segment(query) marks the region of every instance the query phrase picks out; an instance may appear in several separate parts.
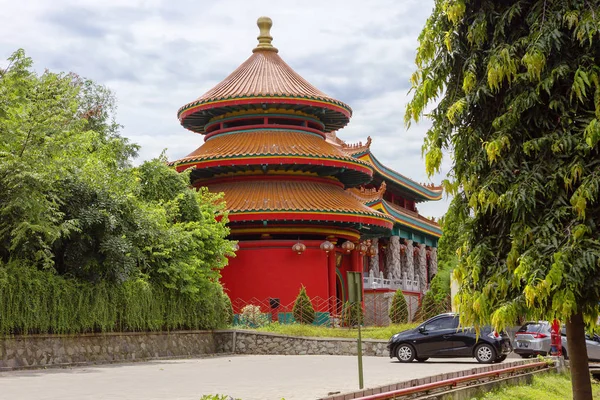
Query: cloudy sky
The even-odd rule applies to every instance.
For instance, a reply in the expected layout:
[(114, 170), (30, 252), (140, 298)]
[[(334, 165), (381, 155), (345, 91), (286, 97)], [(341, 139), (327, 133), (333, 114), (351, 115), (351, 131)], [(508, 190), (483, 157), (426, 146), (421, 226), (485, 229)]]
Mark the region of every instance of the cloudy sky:
[[(19, 0), (0, 0), (0, 60), (5, 60), (17, 48), (24, 48), (39, 70), (72, 71), (107, 86), (115, 92), (118, 100), (118, 122), (124, 125), (122, 134), (142, 146), (139, 161), (157, 156), (166, 147), (169, 159), (177, 159), (191, 152), (202, 143), (202, 137), (180, 127), (175, 113), (179, 107), (195, 99), (219, 82), (250, 56), (258, 34), (256, 19), (262, 15), (271, 17), (274, 23), (271, 34), (282, 58), (303, 77), (324, 92), (350, 105), (354, 113), (350, 124), (337, 134), (349, 144), (373, 138), (372, 151), (381, 162), (418, 182), (428, 182), (420, 149), (428, 126), (427, 121), (406, 130), (403, 120), (410, 75), (415, 70), (414, 57), (418, 35), (433, 7), (433, 0), (302, 0), (261, 1), (257, 0), (206, 1), (202, 0)], [(447, 200), (419, 204), (419, 211), (426, 216), (442, 216), (447, 207)], [(438, 184), (444, 176), (438, 174), (431, 180)], [(442, 174), (447, 173), (449, 162), (446, 158)]]

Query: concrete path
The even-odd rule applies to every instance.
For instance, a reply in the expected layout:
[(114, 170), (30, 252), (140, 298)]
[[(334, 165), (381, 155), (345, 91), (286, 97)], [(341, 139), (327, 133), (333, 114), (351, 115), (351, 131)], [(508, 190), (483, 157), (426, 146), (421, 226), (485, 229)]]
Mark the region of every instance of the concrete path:
[[(305, 356), (233, 355), (228, 356), (194, 359), (174, 360), (39, 370), (29, 370), (0, 372), (0, 399), (13, 400), (134, 400), (199, 400), (203, 394), (226, 394), (244, 400), (314, 399), (326, 396), (331, 392), (349, 392), (358, 390), (357, 358), (350, 356)], [(403, 364), (385, 357), (363, 357), (365, 388), (374, 387), (454, 371), (469, 369), (481, 366), (473, 359), (430, 360), (424, 363)]]

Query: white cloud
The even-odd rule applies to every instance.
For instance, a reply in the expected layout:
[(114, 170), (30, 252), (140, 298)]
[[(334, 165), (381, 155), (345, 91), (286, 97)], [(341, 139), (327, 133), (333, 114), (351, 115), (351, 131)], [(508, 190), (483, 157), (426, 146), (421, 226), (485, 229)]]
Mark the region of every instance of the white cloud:
[[(125, 126), (121, 134), (141, 145), (140, 159), (153, 158), (166, 147), (171, 160), (186, 155), (202, 143), (202, 137), (180, 128), (176, 116), (178, 108), (198, 97), (226, 76), (250, 55), (258, 34), (255, 23), (257, 16), (268, 15), (273, 19), (273, 43), (290, 66), (321, 90), (349, 104), (355, 112), (348, 127), (338, 132), (338, 136), (349, 142), (365, 141), (367, 136), (373, 137), (372, 152), (386, 165), (418, 182), (427, 181), (420, 149), (428, 124), (424, 122), (408, 130), (404, 128), (403, 117), (418, 35), (433, 7), (433, 0), (381, 0), (374, 2), (354, 0), (289, 0), (285, 1), (237, 0), (216, 1), (114, 0), (32, 0), (16, 2), (0, 0), (3, 12), (0, 16), (0, 59), (5, 59), (18, 48), (24, 48), (39, 70), (73, 71), (111, 88), (118, 98), (118, 121)], [(446, 201), (419, 204), (422, 214), (439, 217), (446, 211)], [(449, 169), (448, 161), (443, 164), (442, 174)], [(438, 174), (432, 180), (437, 183), (443, 178)]]

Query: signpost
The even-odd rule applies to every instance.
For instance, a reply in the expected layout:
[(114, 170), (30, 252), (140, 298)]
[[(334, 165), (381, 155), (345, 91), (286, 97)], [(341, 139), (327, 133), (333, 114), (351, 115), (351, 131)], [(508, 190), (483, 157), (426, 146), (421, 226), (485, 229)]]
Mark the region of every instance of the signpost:
[[(347, 272), (348, 289), (348, 299), (352, 307), (362, 307), (362, 274), (359, 272)], [(363, 376), (362, 353), (361, 322), (362, 324), (361, 314), (358, 314), (358, 334), (357, 347), (358, 363), (359, 385), (359, 389), (363, 389)]]

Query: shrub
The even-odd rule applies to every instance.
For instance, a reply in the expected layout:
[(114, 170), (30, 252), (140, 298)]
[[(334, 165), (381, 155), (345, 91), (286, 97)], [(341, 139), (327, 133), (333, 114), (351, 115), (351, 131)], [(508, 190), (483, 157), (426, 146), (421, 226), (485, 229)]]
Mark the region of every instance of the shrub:
[(422, 300), (421, 305), (418, 307), (413, 319), (415, 321), (424, 321), (437, 315), (442, 313), (449, 312), (449, 298), (446, 298), (442, 301), (436, 301), (433, 293), (430, 291), (425, 294)]
[(342, 312), (342, 321), (345, 326), (353, 327), (363, 323), (364, 317), (362, 308), (362, 304), (359, 302), (355, 303), (347, 302), (344, 305)]
[(313, 323), (315, 319), (315, 311), (313, 306), (307, 294), (304, 286), (302, 286), (293, 306), (293, 314), (294, 318), (297, 322), (309, 324)]
[(389, 316), (393, 324), (407, 323), (409, 315), (408, 314), (408, 308), (406, 300), (402, 291), (403, 290), (398, 289), (393, 298), (391, 306), (389, 312)]
[(234, 314), (232, 304), (230, 299), (228, 295), (224, 293), (223, 292), (224, 309), (226, 315), (225, 318), (225, 323), (228, 325), (232, 325), (234, 320)]
[(243, 307), (241, 311), (239, 320), (241, 325), (252, 327), (260, 327), (268, 324), (269, 320), (267, 316), (261, 312), (260, 307), (255, 305), (250, 304)]

